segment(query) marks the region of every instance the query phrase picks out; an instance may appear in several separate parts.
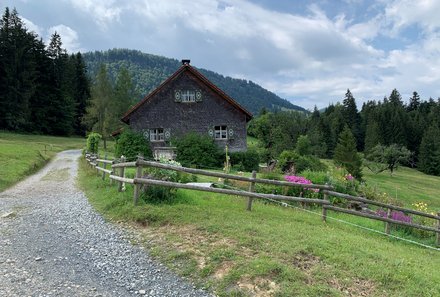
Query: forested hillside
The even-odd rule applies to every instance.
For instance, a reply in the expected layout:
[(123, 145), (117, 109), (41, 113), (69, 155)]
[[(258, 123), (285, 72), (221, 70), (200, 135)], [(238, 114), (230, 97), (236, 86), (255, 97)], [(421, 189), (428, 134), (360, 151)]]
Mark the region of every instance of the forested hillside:
[[(101, 64), (106, 63), (110, 78), (115, 81), (118, 73), (121, 68), (126, 68), (133, 77), (133, 81), (139, 100), (150, 92), (180, 67), (180, 61), (159, 56), (143, 53), (139, 51), (126, 49), (114, 49), (103, 52), (99, 51), (85, 53), (84, 56), (90, 77), (95, 77)], [(254, 83), (243, 79), (236, 79), (229, 77), (225, 77), (215, 72), (203, 69), (197, 69), (211, 81), (251, 112), (256, 115), (263, 108), (271, 111), (288, 110), (293, 110), (306, 111), (304, 108), (297, 106)]]

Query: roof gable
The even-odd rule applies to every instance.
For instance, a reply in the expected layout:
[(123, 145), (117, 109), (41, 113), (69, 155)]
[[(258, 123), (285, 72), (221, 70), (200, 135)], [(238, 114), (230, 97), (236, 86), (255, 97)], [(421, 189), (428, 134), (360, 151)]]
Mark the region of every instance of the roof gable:
[(246, 117), (246, 121), (252, 120), (252, 114), (243, 107), (219, 88), (212, 83), (203, 75), (188, 63), (184, 63), (180, 68), (162, 83), (154, 90), (146, 96), (139, 102), (129, 110), (125, 113), (121, 120), (126, 123), (128, 123), (131, 115), (154, 96), (167, 85), (179, 77), (183, 72), (188, 71), (195, 76), (198, 80), (209, 88), (216, 93), (220, 97), (228, 102), (238, 110), (243, 113)]

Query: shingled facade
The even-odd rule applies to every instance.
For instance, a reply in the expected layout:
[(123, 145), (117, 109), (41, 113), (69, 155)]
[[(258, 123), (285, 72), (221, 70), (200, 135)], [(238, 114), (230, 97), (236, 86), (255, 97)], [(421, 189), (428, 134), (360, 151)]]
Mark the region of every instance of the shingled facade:
[(130, 125), (133, 130), (141, 132), (150, 141), (152, 148), (165, 147), (172, 145), (172, 139), (183, 136), (188, 133), (193, 132), (212, 137), (217, 145), (222, 148), (228, 145), (230, 151), (243, 151), (247, 150), (246, 139), (246, 124), (252, 117), (251, 113), (246, 110), (221, 90), (213, 84), (190, 64), (188, 60), (183, 60), (182, 65), (177, 71), (124, 115), (122, 121)]

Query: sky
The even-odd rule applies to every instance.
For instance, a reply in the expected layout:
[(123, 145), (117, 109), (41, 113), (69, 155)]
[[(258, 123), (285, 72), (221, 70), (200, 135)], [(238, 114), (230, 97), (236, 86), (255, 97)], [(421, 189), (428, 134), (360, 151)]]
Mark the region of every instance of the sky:
[(69, 52), (103, 50), (114, 48), (127, 48), (176, 59), (191, 59), (192, 65), (214, 71), (224, 75), (253, 81), (295, 104), (311, 110), (316, 106), (320, 109), (343, 100), (347, 89), (351, 91), (359, 107), (367, 100), (381, 100), (396, 88), (406, 103), (415, 90), (423, 100), (440, 98), (440, 0), (319, 0), (315, 1), (295, 0), (75, 0), (0, 0), (0, 8), (3, 14), (5, 7), (16, 8), (28, 29), (35, 32), (46, 41), (55, 30), (61, 35), (63, 45)]

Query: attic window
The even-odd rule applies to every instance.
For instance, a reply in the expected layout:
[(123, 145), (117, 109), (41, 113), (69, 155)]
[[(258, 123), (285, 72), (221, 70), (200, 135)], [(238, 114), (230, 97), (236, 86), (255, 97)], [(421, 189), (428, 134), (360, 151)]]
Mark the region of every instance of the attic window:
[(175, 102), (182, 102), (186, 103), (195, 102), (201, 102), (202, 100), (202, 94), (201, 90), (177, 90), (174, 92), (174, 96)]
[(181, 94), (182, 98), (182, 102), (195, 102), (196, 100), (196, 92), (193, 90), (183, 90)]

